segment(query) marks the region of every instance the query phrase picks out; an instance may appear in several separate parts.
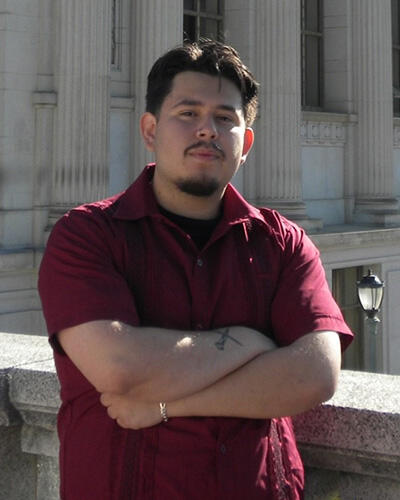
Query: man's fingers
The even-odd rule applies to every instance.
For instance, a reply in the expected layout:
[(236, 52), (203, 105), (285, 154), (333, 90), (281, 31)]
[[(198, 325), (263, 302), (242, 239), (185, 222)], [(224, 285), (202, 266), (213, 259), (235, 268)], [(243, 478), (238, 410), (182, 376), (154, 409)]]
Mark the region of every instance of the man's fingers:
[(108, 394), (104, 393), (100, 395), (100, 401), (102, 405), (107, 407), (111, 405), (110, 396)]
[(129, 428), (129, 426), (125, 424), (125, 421), (119, 418), (117, 418), (116, 421), (119, 426), (125, 429)]

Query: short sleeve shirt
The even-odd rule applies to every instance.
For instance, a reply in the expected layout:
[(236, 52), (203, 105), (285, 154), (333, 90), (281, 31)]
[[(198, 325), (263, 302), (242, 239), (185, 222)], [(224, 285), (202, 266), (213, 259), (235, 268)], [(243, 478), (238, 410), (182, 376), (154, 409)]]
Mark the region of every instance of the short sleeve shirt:
[(311, 331), (330, 330), (339, 332), (343, 348), (351, 341), (352, 335), (330, 293), (317, 250), (303, 230), (272, 210), (256, 208), (246, 202), (232, 186), (228, 185), (222, 204), (222, 216), (207, 244), (199, 251), (189, 235), (160, 213), (152, 188), (154, 165), (150, 165), (125, 192), (108, 199), (76, 208), (59, 220), (50, 236), (40, 269), (39, 288), (61, 386), (62, 405), (59, 414), (61, 499), (81, 498), (101, 500), (230, 499), (300, 499), (302, 494), (303, 472), (289, 418), (266, 420), (231, 418), (178, 418), (154, 427), (137, 431), (122, 429), (109, 417), (99, 401), (99, 394), (57, 345), (55, 334), (65, 328), (96, 320), (118, 320), (133, 326), (150, 326), (199, 331), (234, 325), (243, 325), (259, 330), (283, 347)]

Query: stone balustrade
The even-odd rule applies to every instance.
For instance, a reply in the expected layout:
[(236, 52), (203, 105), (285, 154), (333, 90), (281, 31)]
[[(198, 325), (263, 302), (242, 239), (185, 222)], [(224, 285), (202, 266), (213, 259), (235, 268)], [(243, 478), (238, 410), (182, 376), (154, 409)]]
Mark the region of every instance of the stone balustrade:
[[(294, 419), (299, 445), (306, 468), (306, 500), (398, 500), (400, 496), (400, 377), (358, 372), (342, 371), (338, 392), (329, 402)], [(58, 500), (58, 491), (56, 415), (59, 404), (58, 383), (52, 358), (52, 352), (45, 337), (0, 333), (0, 499), (15, 500)]]

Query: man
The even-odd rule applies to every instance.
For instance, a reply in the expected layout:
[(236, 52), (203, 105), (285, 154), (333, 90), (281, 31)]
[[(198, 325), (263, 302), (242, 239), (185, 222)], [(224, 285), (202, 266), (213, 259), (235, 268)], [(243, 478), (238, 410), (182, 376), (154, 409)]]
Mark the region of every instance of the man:
[(229, 183), (251, 149), (255, 137), (250, 126), (256, 116), (258, 84), (232, 48), (209, 40), (173, 49), (158, 60), (149, 74), (146, 112), (141, 119), (141, 130), (147, 150), (154, 152), (155, 165), (149, 165), (127, 191), (109, 199), (79, 207), (65, 215), (53, 229), (41, 267), (39, 286), (61, 386), (62, 404), (59, 415), (61, 495), (62, 499), (215, 500), (302, 499), (303, 471), (288, 416), (302, 412), (329, 398), (334, 392), (340, 367), (340, 350), (351, 341), (351, 334), (330, 294), (317, 251), (302, 230), (272, 210), (255, 208), (247, 203)]

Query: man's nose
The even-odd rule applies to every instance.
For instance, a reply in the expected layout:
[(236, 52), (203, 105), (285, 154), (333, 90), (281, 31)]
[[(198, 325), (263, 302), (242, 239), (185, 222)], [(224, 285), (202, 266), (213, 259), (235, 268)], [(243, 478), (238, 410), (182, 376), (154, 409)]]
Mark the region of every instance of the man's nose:
[(199, 125), (198, 129), (197, 130), (197, 137), (204, 140), (214, 140), (218, 137), (218, 132), (214, 118), (210, 117), (208, 117), (202, 121)]

